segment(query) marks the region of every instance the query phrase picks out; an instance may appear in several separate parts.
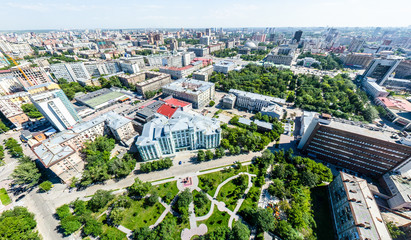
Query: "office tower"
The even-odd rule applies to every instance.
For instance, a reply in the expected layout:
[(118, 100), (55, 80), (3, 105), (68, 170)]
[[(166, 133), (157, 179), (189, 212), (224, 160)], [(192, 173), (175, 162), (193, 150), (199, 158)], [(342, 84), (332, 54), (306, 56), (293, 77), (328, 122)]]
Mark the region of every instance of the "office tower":
[(63, 78), (69, 82), (76, 82), (79, 80), (77, 79), (87, 80), (91, 78), (91, 77), (84, 64), (85, 63), (69, 63), (65, 64), (61, 63), (63, 64), (54, 64), (50, 66), (51, 71), (57, 79)]
[(386, 59), (378, 58), (380, 59), (375, 59), (371, 62), (366, 70), (363, 75), (365, 77), (369, 77), (374, 78), (376, 79), (376, 83), (380, 85), (384, 85), (384, 84), (388, 78), (394, 71), (401, 61), (401, 59), (397, 58), (392, 58)]
[(351, 42), (348, 48), (348, 51), (351, 52), (358, 52), (360, 51), (362, 47), (365, 42), (366, 41), (360, 38), (354, 38)]
[(206, 28), (205, 33), (206, 36), (211, 36), (211, 28)]
[(43, 93), (36, 95), (31, 96), (30, 98), (32, 102), (35, 106), (43, 115), (57, 130), (62, 131), (70, 128), (74, 125), (81, 120), (73, 106), (62, 90), (54, 90), (52, 91)]
[(204, 36), (200, 38), (200, 44), (206, 45), (210, 45), (210, 38), (207, 34), (207, 36)]
[(148, 123), (145, 124), (142, 134), (137, 138), (136, 145), (141, 157), (145, 161), (156, 159), (166, 156), (172, 155), (179, 151), (201, 149), (217, 148), (220, 145), (221, 135), (220, 121), (214, 118), (210, 118), (197, 114), (180, 111), (176, 111), (173, 116), (169, 119), (162, 115)]
[(360, 126), (339, 122), (325, 118), (314, 117), (305, 131), (298, 146), (298, 149), (310, 156), (336, 165), (345, 168), (373, 177), (379, 177), (406, 161), (410, 161), (411, 153), (411, 147), (401, 144), (396, 143), (396, 140), (391, 138), (392, 133), (381, 131), (375, 129), (371, 130)]
[(293, 40), (294, 39), (298, 42), (296, 43), (300, 42), (303, 32), (304, 31), (299, 30), (295, 32)]

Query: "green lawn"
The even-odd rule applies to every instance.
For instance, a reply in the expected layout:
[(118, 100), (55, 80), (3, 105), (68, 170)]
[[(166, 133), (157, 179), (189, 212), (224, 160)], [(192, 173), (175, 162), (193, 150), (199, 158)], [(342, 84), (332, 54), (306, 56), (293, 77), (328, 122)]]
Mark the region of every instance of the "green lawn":
[(244, 192), (238, 190), (236, 193), (236, 189), (239, 188), (239, 187), (235, 185), (232, 181), (230, 181), (221, 188), (219, 193), (217, 197), (217, 200), (225, 203), (227, 208), (233, 211), (234, 211), (238, 199), (240, 199)]
[(5, 188), (1, 188), (0, 191), (0, 199), (2, 204), (6, 206), (7, 205), (11, 203), (12, 202), (10, 198), (7, 193), (6, 189)]
[(220, 212), (215, 206), (213, 214), (210, 217), (210, 218), (204, 221), (198, 222), (197, 225), (199, 225), (202, 223), (206, 224), (208, 228), (208, 232), (211, 232), (218, 227), (223, 226), (228, 226), (228, 223), (230, 216), (229, 214), (225, 212)]
[(124, 226), (129, 229), (133, 230), (140, 227), (149, 226), (155, 223), (165, 209), (158, 201), (155, 205), (144, 207), (144, 199), (136, 201), (133, 201), (130, 208), (125, 209), (124, 214), (124, 218), (120, 224)]
[(319, 187), (311, 188), (312, 207), (317, 228), (313, 229), (317, 236), (317, 239), (320, 240), (334, 239), (334, 233), (333, 222), (328, 195), (327, 186), (321, 186)]
[[(194, 212), (195, 210), (195, 215), (198, 216), (203, 216), (207, 214), (210, 210), (211, 206), (211, 202), (208, 198), (207, 200), (207, 204), (206, 204), (201, 208), (197, 207), (197, 205), (194, 205), (195, 209)], [(195, 190), (191, 193), (193, 193), (193, 197), (195, 201), (197, 195), (199, 195), (199, 192)]]
[(123, 239), (123, 240), (127, 240), (127, 237), (126, 233), (123, 232), (114, 227), (109, 226), (107, 225), (103, 225), (103, 235), (108, 229), (112, 229), (114, 231), (119, 233), (117, 234), (124, 236)]
[(231, 168), (228, 170), (224, 170), (207, 174), (199, 176), (199, 186), (202, 190), (206, 191), (209, 195), (213, 197), (218, 185), (228, 178), (238, 174), (238, 173), (243, 172), (247, 172), (255, 174), (258, 170), (257, 168), (252, 165), (248, 165), (246, 166), (242, 166), (241, 169), (237, 170)]
[[(173, 198), (177, 195), (179, 191), (177, 187), (177, 181), (171, 181), (173, 182), (168, 182), (166, 183), (153, 186), (149, 193), (150, 194), (152, 194), (156, 192), (164, 201), (164, 196), (168, 193), (172, 193), (170, 194), (174, 197)], [(169, 203), (168, 201), (167, 203)]]

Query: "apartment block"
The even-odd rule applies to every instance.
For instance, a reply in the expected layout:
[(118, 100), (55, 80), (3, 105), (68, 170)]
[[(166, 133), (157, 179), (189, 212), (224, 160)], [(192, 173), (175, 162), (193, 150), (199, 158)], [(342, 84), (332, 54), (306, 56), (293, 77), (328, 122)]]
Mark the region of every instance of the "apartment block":
[(121, 82), (126, 85), (128, 86), (133, 85), (136, 87), (136, 91), (143, 96), (145, 92), (150, 91), (155, 91), (161, 89), (161, 87), (168, 84), (172, 82), (170, 75), (168, 74), (150, 71), (146, 71), (144, 72), (138, 73), (130, 75), (122, 74), (118, 76)]
[(63, 64), (54, 64), (50, 66), (51, 71), (57, 79), (61, 78), (65, 79), (69, 82), (77, 82), (79, 78), (80, 79), (90, 79), (91, 77), (84, 64), (85, 63), (75, 63), (65, 64), (61, 63)]
[(135, 136), (135, 132), (132, 124), (132, 120), (125, 118), (113, 112), (108, 112), (89, 121), (80, 123), (76, 125), (72, 128), (58, 133), (52, 137), (32, 147), (32, 150), (44, 166), (54, 172), (62, 181), (67, 183), (74, 177), (80, 178), (83, 171), (85, 163), (80, 154), (80, 150), (84, 147), (84, 143), (88, 141), (94, 141), (97, 137), (109, 134), (113, 135), (116, 140), (124, 142)]

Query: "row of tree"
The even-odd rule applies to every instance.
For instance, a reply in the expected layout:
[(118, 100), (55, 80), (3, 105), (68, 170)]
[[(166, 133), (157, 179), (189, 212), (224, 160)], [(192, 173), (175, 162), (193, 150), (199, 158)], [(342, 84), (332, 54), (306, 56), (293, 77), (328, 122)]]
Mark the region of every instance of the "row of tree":
[(140, 171), (146, 173), (154, 171), (162, 170), (170, 168), (172, 165), (173, 167), (173, 161), (168, 157), (166, 157), (166, 158), (154, 161), (143, 163), (140, 164)]

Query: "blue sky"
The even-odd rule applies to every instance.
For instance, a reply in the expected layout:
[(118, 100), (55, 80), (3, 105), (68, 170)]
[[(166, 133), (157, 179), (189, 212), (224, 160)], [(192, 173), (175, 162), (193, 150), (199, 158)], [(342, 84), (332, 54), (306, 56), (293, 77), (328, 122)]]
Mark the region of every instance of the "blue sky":
[(81, 0), (1, 0), (0, 5), (2, 20), (0, 24), (0, 30), (7, 30), (95, 28), (133, 28), (180, 27), (190, 28), (198, 27), (300, 27), (323, 26), (348, 27), (356, 26), (360, 27), (375, 26), (387, 27), (394, 26), (411, 26), (411, 0), (258, 0), (193, 0), (189, 1), (173, 0)]

